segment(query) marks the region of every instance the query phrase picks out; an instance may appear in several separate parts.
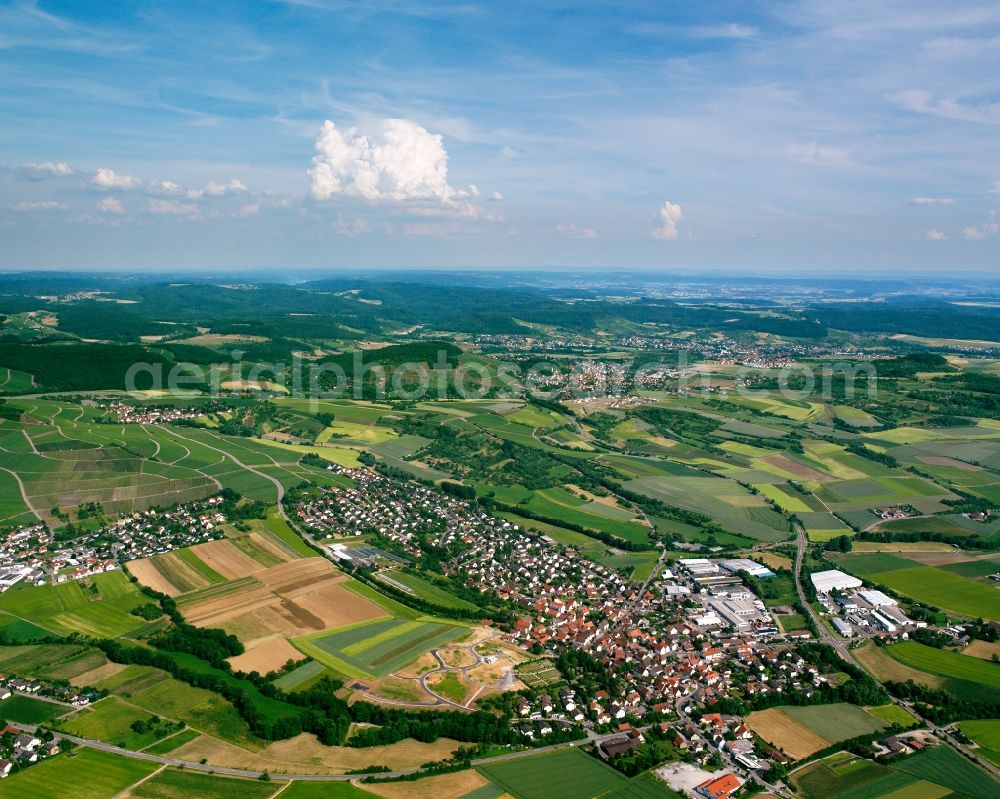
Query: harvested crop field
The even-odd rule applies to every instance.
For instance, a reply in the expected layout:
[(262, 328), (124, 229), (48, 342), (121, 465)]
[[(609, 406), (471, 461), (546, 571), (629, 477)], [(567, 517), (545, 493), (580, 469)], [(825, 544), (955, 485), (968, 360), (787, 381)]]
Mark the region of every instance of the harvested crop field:
[(303, 659), (304, 655), (292, 646), (286, 639), (279, 637), (257, 642), (244, 653), (228, 660), (234, 671), (250, 672), (255, 671), (262, 675), (282, 668), (289, 660), (298, 661)]
[(447, 774), (425, 778), (417, 781), (364, 785), (365, 790), (388, 799), (459, 799), (491, 784), (486, 778), (474, 770), (465, 770), (451, 774)]
[(79, 687), (85, 687), (92, 686), (98, 682), (114, 675), (125, 669), (125, 665), (111, 662), (108, 662), (70, 678), (69, 682), (73, 685)]
[(305, 772), (321, 774), (337, 774), (378, 764), (400, 769), (415, 768), (424, 763), (448, 758), (461, 744), (453, 739), (441, 738), (430, 744), (408, 739), (390, 745), (360, 748), (321, 745), (312, 734), (303, 734), (286, 740), (272, 743), (258, 752), (251, 752), (208, 736), (202, 736), (174, 750), (170, 755), (179, 759), (196, 761), (205, 758), (215, 765), (243, 769)]
[(196, 545), (190, 548), (198, 558), (210, 568), (227, 580), (247, 576), (261, 570), (263, 566), (240, 549), (229, 538)]
[[(195, 597), (182, 598), (181, 607), (185, 617), (192, 624), (203, 627), (220, 627), (235, 635), (252, 651), (259, 645), (271, 646), (275, 637), (293, 637), (372, 620), (386, 616), (385, 611), (365, 598), (343, 587), (348, 577), (336, 571), (328, 561), (321, 557), (288, 562), (257, 572), (254, 576), (204, 590)], [(273, 662), (261, 655), (258, 665)]]
[(215, 540), (128, 563), (128, 568), (142, 584), (172, 596), (190, 593), (224, 582), (247, 577), (281, 564), (295, 561), (299, 556), (285, 545), (267, 533), (255, 532), (236, 538)]
[(159, 570), (151, 558), (131, 561), (127, 563), (125, 567), (141, 584), (161, 593), (175, 595), (179, 592), (166, 576)]
[(991, 660), (994, 658), (1000, 658), (1000, 642), (990, 642), (979, 640), (973, 640), (966, 648), (962, 650), (962, 654), (987, 660)]
[(758, 735), (794, 759), (802, 759), (828, 746), (829, 742), (799, 722), (786, 715), (779, 708), (771, 708), (752, 713), (747, 717), (747, 723)]

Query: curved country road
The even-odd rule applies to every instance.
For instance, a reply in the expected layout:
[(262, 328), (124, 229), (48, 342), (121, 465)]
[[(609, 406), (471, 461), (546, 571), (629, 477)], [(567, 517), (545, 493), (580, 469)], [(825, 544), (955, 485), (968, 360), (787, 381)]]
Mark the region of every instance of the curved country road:
[[(220, 766), (127, 750), (105, 742), (77, 737), (55, 730), (58, 737), (63, 738), (77, 745), (133, 759), (169, 766), (181, 767), (188, 770), (245, 778), (260, 778), (265, 772)], [(542, 754), (559, 749), (584, 745), (603, 738), (588, 738), (555, 744), (471, 761), (473, 767), (489, 763), (520, 758)], [(288, 781), (336, 782), (341, 781), (358, 781), (366, 775), (350, 774), (301, 774), (270, 771), (266, 772), (275, 782)], [(377, 777), (398, 777), (425, 772), (423, 768), (376, 773)], [(33, 733), (39, 726), (9, 722), (9, 726), (24, 732)], [(620, 733), (614, 733), (606, 737), (614, 737)]]

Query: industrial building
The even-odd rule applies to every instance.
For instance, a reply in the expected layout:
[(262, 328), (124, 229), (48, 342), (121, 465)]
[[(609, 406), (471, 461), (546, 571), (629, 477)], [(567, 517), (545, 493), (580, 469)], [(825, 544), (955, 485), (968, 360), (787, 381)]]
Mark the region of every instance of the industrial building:
[(881, 591), (872, 589), (858, 591), (858, 596), (870, 605), (874, 607), (886, 607), (898, 605), (896, 601)]
[(828, 570), (811, 574), (810, 578), (815, 588), (818, 593), (828, 593), (834, 590), (845, 590), (855, 588), (861, 588), (863, 581), (839, 570)]
[(774, 573), (765, 566), (748, 559), (733, 559), (720, 561), (719, 566), (723, 569), (733, 574), (737, 574), (742, 571), (748, 572), (751, 576), (761, 578), (773, 577)]

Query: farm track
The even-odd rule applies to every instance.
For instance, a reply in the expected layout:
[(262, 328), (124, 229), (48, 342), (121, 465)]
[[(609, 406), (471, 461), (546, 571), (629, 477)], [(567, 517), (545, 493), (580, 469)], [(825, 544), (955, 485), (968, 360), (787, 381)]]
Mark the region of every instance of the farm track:
[(17, 483), (24, 503), (31, 513), (34, 514), (39, 521), (43, 521), (44, 517), (33, 504), (26, 490), (23, 482), (20, 476), (15, 472), (5, 467), (0, 467), (1, 470), (11, 475)]

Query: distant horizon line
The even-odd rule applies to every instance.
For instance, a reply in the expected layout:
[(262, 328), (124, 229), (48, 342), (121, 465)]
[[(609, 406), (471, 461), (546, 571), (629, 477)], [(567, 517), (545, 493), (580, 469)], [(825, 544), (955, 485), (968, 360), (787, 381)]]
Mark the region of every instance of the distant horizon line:
[(770, 270), (760, 268), (722, 267), (703, 268), (622, 266), (614, 267), (594, 265), (573, 266), (555, 265), (514, 266), (500, 264), (491, 266), (471, 265), (399, 266), (222, 266), (207, 267), (191, 266), (158, 267), (136, 270), (131, 267), (68, 267), (62, 266), (16, 267), (0, 266), (0, 276), (39, 274), (117, 274), (139, 277), (184, 273), (197, 275), (230, 274), (309, 273), (313, 274), (410, 272), (429, 273), (515, 273), (560, 274), (608, 272), (610, 277), (641, 274), (692, 277), (730, 276), (780, 278), (806, 280), (821, 278), (846, 279), (890, 277), (912, 281), (951, 282), (958, 280), (988, 278), (1000, 283), (1000, 271), (992, 268), (956, 270), (945, 276), (931, 269), (904, 267), (864, 267), (818, 268), (814, 271), (801, 268), (777, 268)]

